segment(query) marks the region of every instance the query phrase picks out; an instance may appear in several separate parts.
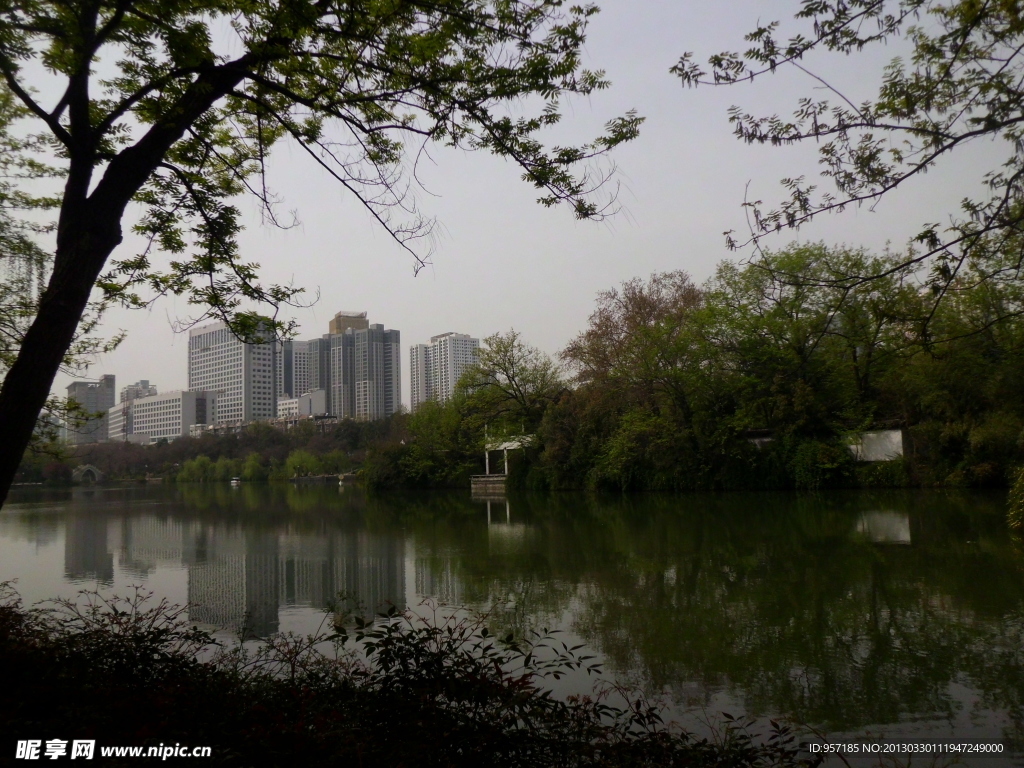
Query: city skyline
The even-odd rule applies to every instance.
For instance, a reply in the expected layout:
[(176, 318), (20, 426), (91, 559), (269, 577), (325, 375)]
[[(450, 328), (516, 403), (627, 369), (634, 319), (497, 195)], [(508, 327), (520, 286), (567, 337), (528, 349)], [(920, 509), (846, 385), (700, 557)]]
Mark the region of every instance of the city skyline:
[[(427, 214), (438, 218), (431, 265), (414, 278), (410, 257), (382, 233), (359, 207), (286, 147), (271, 157), (270, 180), (285, 209), (298, 211), (300, 226), (284, 231), (261, 225), (259, 206), (240, 200), (241, 252), (247, 261), (259, 262), (264, 279), (305, 287), (308, 306), (283, 309), (298, 322), (299, 340), (321, 335), (338, 308), (357, 306), (403, 330), (408, 342), (426, 340), (439, 329), (464, 328), (481, 337), (515, 328), (527, 342), (554, 356), (585, 327), (598, 292), (655, 272), (686, 269), (698, 284), (712, 275), (718, 261), (751, 256), (726, 250), (723, 231), (747, 232), (743, 200), (780, 200), (785, 194), (778, 180), (820, 173), (815, 146), (777, 148), (748, 146), (734, 138), (727, 111), (734, 103), (753, 112), (786, 115), (819, 83), (799, 72), (780, 73), (754, 88), (684, 90), (668, 70), (685, 50), (695, 50), (699, 57), (735, 48), (759, 16), (787, 18), (786, 9), (736, 0), (722, 7), (659, 2), (641, 4), (605, 1), (589, 26), (585, 65), (605, 70), (613, 87), (572, 105), (552, 142), (595, 136), (608, 116), (633, 108), (647, 118), (637, 140), (616, 150), (621, 211), (602, 225), (575, 221), (568, 210), (543, 208), (511, 164), (479, 153), (463, 154), (436, 146), (416, 171), (424, 186), (416, 196)], [(999, 149), (981, 141), (909, 185), (906, 192), (871, 209), (857, 207), (766, 243), (776, 249), (795, 239), (875, 248), (902, 248), (923, 221), (938, 221), (936, 211), (955, 211), (962, 197), (981, 184), (977, 168), (998, 167), (988, 158)], [(184, 373), (173, 368), (178, 349), (187, 346), (187, 325), (196, 310), (182, 298), (166, 297), (148, 311), (110, 310), (101, 329), (108, 334), (130, 330), (119, 350), (98, 357), (86, 376), (107, 372), (132, 381), (144, 374), (165, 389), (187, 388)], [(860, 54), (854, 67), (843, 57), (816, 56), (808, 64), (856, 103), (874, 95), (873, 77), (892, 57), (905, 53), (902, 41)], [(125, 240), (115, 257), (125, 259), (145, 246), (125, 225)], [(60, 375), (53, 391), (60, 393), (72, 377)], [(680, 32), (700, 29), (700, 38)]]

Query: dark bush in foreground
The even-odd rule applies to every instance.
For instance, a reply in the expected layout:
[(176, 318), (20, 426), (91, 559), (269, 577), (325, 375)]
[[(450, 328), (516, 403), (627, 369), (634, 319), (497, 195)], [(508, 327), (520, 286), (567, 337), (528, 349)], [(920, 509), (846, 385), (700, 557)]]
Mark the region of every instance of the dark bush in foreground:
[(144, 598), (104, 601), (93, 594), (83, 607), (61, 600), (48, 610), (26, 609), (8, 589), (0, 606), (0, 673), (4, 682), (0, 721), (13, 757), (14, 739), (96, 739), (99, 745), (212, 745), (214, 765), (492, 766), (799, 766), (788, 730), (774, 731), (762, 746), (741, 728), (727, 728), (721, 741), (713, 744), (668, 730), (652, 707), (637, 699), (621, 710), (609, 706), (601, 696), (559, 701), (539, 686), (543, 679), (586, 664), (588, 658), (541, 639), (528, 647), (492, 637), (481, 622), (449, 618), (430, 623), (408, 614), (394, 614), (317, 637), (278, 636), (252, 650), (238, 644), (227, 650), (187, 623), (183, 611), (163, 603), (147, 609)]

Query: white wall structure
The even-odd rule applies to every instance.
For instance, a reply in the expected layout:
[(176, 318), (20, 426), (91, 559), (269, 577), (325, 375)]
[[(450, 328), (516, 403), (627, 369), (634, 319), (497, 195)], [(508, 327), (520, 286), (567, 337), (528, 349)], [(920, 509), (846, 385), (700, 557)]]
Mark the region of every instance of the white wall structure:
[(904, 456), (903, 434), (901, 429), (874, 431), (861, 433), (855, 441), (849, 445), (856, 461), (866, 462), (885, 461)]
[(415, 345), (410, 348), (410, 367), (411, 405), (414, 412), (425, 400), (447, 401), (454, 395), (457, 383), (467, 368), (479, 362), (479, 340), (466, 334), (448, 332), (432, 337), (429, 345)]
[(297, 397), (279, 400), (277, 410), (279, 418), (312, 415), (323, 415), (327, 413), (326, 402), (326, 394), (324, 390), (317, 390)]
[(108, 409), (106, 418), (107, 430), (107, 440), (111, 442), (126, 442), (133, 433), (132, 400), (126, 400), (122, 401)]
[(132, 401), (132, 416), (134, 436), (146, 435), (150, 443), (162, 438), (170, 440), (189, 435), (192, 425), (211, 423), (217, 410), (216, 393), (207, 391), (173, 391)]
[(190, 330), (188, 368), (189, 391), (212, 391), (217, 393), (216, 424), (239, 423), (272, 418), (276, 415), (277, 387), (275, 344), (245, 344), (235, 337), (225, 323), (219, 322)]

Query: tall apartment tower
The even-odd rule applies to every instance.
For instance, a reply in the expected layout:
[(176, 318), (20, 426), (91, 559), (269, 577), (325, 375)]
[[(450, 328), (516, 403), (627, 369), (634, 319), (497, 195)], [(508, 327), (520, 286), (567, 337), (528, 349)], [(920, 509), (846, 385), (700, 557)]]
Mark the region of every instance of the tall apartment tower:
[(370, 327), (366, 311), (358, 313), (342, 311), (337, 313), (333, 319), (329, 322), (329, 335), (344, 334), (348, 329), (357, 330), (366, 330)]
[(429, 367), (430, 357), (430, 347), (424, 343), (410, 346), (410, 387), (411, 409), (414, 413), (423, 402), (432, 399), (433, 391)]
[(346, 329), (343, 334), (329, 334), (331, 387), (329, 396), (331, 412), (338, 417), (370, 421), (389, 417), (400, 410), (401, 406), (400, 331), (385, 328), (380, 324), (370, 324), (364, 329)]
[(333, 403), (332, 394), (331, 355), (331, 338), (326, 334), (320, 338), (308, 340), (308, 371), (309, 391), (324, 390), (326, 394), (326, 406), (329, 413), (336, 415), (336, 410)]
[(395, 330), (385, 330), (382, 324), (371, 324), (368, 329), (353, 332), (353, 379), (354, 417), (358, 420), (374, 420), (389, 417), (401, 409), (400, 332)]
[(104, 375), (96, 382), (75, 381), (67, 387), (68, 400), (75, 400), (85, 415), (91, 416), (83, 424), (69, 423), (67, 427), (67, 439), (70, 444), (77, 445), (100, 442), (107, 440), (105, 412), (115, 405), (115, 375)]
[(216, 412), (214, 423), (225, 424), (272, 418), (276, 415), (277, 387), (275, 343), (254, 344), (244, 343), (236, 338), (225, 323), (217, 322), (189, 330), (188, 389), (192, 391), (207, 391), (216, 393)]
[(448, 332), (431, 338), (430, 344), (413, 345), (410, 349), (411, 406), (414, 412), (423, 402), (432, 399), (443, 403), (453, 396), (457, 383), (467, 368), (479, 361), (479, 340), (464, 334)]

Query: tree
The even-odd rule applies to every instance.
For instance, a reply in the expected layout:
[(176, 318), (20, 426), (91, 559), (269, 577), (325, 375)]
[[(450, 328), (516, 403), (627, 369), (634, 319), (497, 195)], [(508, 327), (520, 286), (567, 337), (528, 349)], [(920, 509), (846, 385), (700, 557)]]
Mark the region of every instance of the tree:
[(490, 434), (514, 435), (536, 430), (546, 408), (564, 388), (557, 365), (543, 352), (523, 342), (520, 334), (513, 329), (505, 334), (498, 333), (487, 337), (480, 351), (478, 364), (469, 368), (460, 381), (460, 387), (469, 392), (467, 407), (487, 423)]
[[(979, 280), (1018, 281), (1024, 262), (1024, 81), (1024, 10), (1019, 3), (921, 0), (802, 0), (795, 19), (811, 29), (781, 40), (778, 22), (763, 24), (745, 37), (750, 46), (741, 54), (727, 52), (710, 57), (707, 70), (695, 62), (692, 52), (685, 54), (671, 70), (688, 86), (750, 82), (788, 66), (811, 75), (830, 94), (825, 98), (801, 98), (791, 120), (775, 116), (755, 116), (734, 105), (729, 112), (736, 136), (747, 143), (777, 145), (813, 141), (817, 146), (824, 177), (835, 185), (835, 193), (823, 192), (803, 177), (783, 180), (790, 197), (774, 210), (757, 201), (746, 202), (752, 220), (749, 240), (727, 233), (728, 243), (733, 249), (783, 229), (796, 229), (824, 213), (837, 212), (851, 205), (873, 204), (934, 167), (941, 159), (980, 139), (997, 140), (1004, 152), (1003, 164), (984, 173), (985, 197), (963, 200), (960, 214), (950, 212), (948, 224), (923, 223), (906, 258), (894, 268), (927, 267), (936, 305), (957, 283), (958, 276), (971, 269)], [(805, 56), (820, 49), (850, 56), (871, 45), (884, 44), (901, 35), (909, 42), (909, 57), (893, 59), (886, 68), (875, 100), (856, 104), (823, 77), (806, 69)], [(842, 283), (861, 283), (889, 273), (843, 274)]]
[(596, 311), (590, 316), (588, 328), (574, 339), (560, 355), (576, 372), (576, 379), (580, 384), (597, 383), (616, 391), (617, 396), (659, 407), (658, 399), (667, 398), (668, 404), (676, 408), (685, 421), (689, 421), (693, 410), (689, 380), (705, 359), (702, 339), (699, 333), (693, 333), (693, 316), (703, 305), (702, 292), (684, 271), (653, 274), (646, 284), (637, 278), (625, 282), (620, 288), (599, 292)]
[[(57, 151), (62, 179), (51, 274), (0, 390), (0, 418), (6, 438), (0, 446), (0, 500), (5, 494), (58, 368), (71, 345), (93, 291), (99, 287), (103, 299), (136, 307), (163, 293), (175, 293), (227, 321), (241, 338), (256, 340), (288, 330), (288, 323), (260, 317), (250, 306), (264, 300), (275, 308), (297, 299), (294, 287), (260, 284), (257, 268), (238, 253), (239, 212), (231, 198), (246, 191), (258, 197), (268, 221), (276, 222), (276, 207), (263, 172), (270, 147), (291, 140), (320, 168), (357, 197), (383, 227), (422, 262), (431, 224), (414, 207), (402, 176), (408, 141), (487, 150), (517, 163), (546, 206), (566, 202), (580, 218), (597, 218), (610, 210), (593, 196), (608, 177), (574, 170), (635, 135), (641, 119), (631, 112), (608, 123), (606, 132), (589, 145), (545, 150), (537, 134), (558, 121), (560, 98), (590, 94), (609, 85), (600, 73), (582, 69), (580, 54), (593, 5), (564, 8), (562, 0), (295, 0), (243, 2), (236, 0), (51, 0), (9, 4), (0, 20), (0, 76), (25, 110), (25, 135), (39, 136)], [(133, 200), (145, 210), (135, 227), (150, 243), (141, 253), (107, 262), (121, 241), (125, 209)], [(536, 95), (543, 101), (538, 113), (519, 118), (507, 115), (509, 104), (533, 103)], [(45, 71), (47, 82), (28, 82)]]

